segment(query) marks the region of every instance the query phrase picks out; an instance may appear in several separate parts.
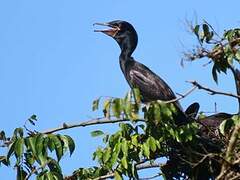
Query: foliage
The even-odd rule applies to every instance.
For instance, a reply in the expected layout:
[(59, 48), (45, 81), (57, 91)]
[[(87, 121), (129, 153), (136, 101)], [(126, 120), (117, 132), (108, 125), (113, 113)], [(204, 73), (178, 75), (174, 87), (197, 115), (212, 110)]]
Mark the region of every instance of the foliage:
[(221, 36), (217, 33), (216, 32), (210, 24), (205, 21), (203, 22), (205, 23), (195, 25), (191, 25), (191, 28), (199, 43), (199, 46), (195, 47), (193, 51), (189, 53), (185, 53), (186, 58), (192, 61), (197, 59), (206, 57), (212, 60), (211, 63), (213, 63), (212, 72), (212, 77), (217, 84), (218, 80), (218, 74), (222, 72), (226, 74), (227, 70), (232, 68), (234, 64), (234, 61), (238, 63), (240, 62), (240, 46), (239, 48), (240, 40), (240, 29), (238, 28), (231, 29), (227, 30), (225, 30), (223, 35)]
[[(44, 134), (37, 132), (28, 131), (25, 137), (26, 130), (22, 128), (16, 128), (13, 133), (12, 138), (6, 138), (5, 135), (1, 138), (3, 144), (9, 147), (6, 156), (1, 156), (1, 163), (7, 166), (11, 165), (12, 159), (14, 159), (14, 167), (16, 167), (17, 172), (17, 176), (19, 180), (24, 179), (28, 179), (33, 174), (35, 174), (37, 179), (63, 179), (63, 174), (59, 162), (63, 156), (66, 151), (69, 151), (70, 155), (74, 152), (75, 146), (73, 139), (69, 135), (51, 134)], [(32, 115), (27, 121), (34, 125), (37, 120), (36, 115)], [(55, 153), (56, 160), (51, 156), (55, 155), (52, 153)], [(2, 134), (6, 134), (3, 132), (2, 130)]]

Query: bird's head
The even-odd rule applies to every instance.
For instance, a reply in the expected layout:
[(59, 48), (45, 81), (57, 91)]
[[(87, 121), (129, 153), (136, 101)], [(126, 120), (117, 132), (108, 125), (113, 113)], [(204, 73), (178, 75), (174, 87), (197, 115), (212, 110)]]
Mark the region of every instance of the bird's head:
[(136, 48), (138, 39), (137, 34), (133, 26), (129, 23), (125, 21), (118, 20), (114, 20), (116, 21), (113, 21), (105, 23), (96, 23), (93, 25), (98, 25), (110, 27), (108, 29), (98, 30), (93, 30), (96, 32), (101, 32), (111, 37), (116, 40), (120, 47), (123, 53), (123, 51), (129, 55), (133, 54), (132, 53), (135, 49)]

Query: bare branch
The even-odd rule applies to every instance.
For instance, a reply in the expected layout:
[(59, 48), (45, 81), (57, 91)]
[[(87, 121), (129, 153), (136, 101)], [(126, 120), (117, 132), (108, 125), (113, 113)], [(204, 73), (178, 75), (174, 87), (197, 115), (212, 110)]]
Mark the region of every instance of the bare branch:
[[(152, 168), (159, 168), (164, 165), (166, 164), (158, 163), (142, 163), (144, 164), (140, 164), (136, 166), (136, 169), (139, 170), (147, 169)], [(114, 172), (112, 172), (106, 175), (102, 176), (101, 176), (97, 178), (93, 179), (94, 180), (104, 180), (108, 178), (113, 178), (114, 176)]]
[[(53, 133), (59, 131), (73, 128), (80, 127), (90, 126), (94, 125), (105, 124), (114, 123), (130, 121), (130, 119), (116, 119), (112, 120), (104, 118), (97, 118), (95, 119), (94, 119), (86, 121), (80, 123), (72, 124), (63, 123), (63, 125), (57, 128), (50, 129), (42, 132), (42, 133), (47, 134)], [(133, 121), (137, 122), (143, 122), (146, 120), (140, 119), (138, 119)]]
[(180, 100), (184, 98), (193, 92), (197, 87), (195, 86), (193, 87), (186, 92), (187, 93), (181, 94), (177, 94), (180, 96), (176, 98), (168, 101), (160, 101), (158, 102), (168, 103), (172, 103)]
[(149, 180), (154, 179), (162, 175), (160, 173), (155, 175), (154, 176), (142, 178), (139, 178), (139, 180)]
[(223, 92), (211, 89), (207, 87), (200, 85), (198, 82), (194, 81), (186, 81), (190, 83), (191, 83), (191, 84), (199, 89), (201, 89), (209, 92), (210, 95), (214, 95), (218, 94), (219, 95), (223, 95), (233, 97), (239, 99), (240, 99), (240, 96), (238, 95), (237, 95), (230, 93)]

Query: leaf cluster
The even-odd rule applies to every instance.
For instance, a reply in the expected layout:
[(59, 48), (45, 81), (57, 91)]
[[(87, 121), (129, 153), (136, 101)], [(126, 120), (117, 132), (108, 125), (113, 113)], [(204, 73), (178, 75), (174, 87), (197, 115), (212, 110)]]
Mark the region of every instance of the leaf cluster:
[(221, 36), (216, 32), (210, 24), (205, 21), (204, 22), (203, 24), (197, 24), (191, 27), (193, 33), (196, 37), (200, 45), (195, 48), (189, 53), (185, 53), (186, 58), (191, 60), (192, 61), (206, 57), (212, 60), (211, 63), (213, 63), (212, 72), (212, 76), (215, 82), (218, 83), (218, 74), (222, 72), (226, 74), (227, 70), (231, 68), (234, 64), (234, 62), (240, 63), (240, 29), (238, 28), (231, 29), (224, 31), (223, 35)]
[[(74, 152), (75, 148), (75, 144), (73, 140), (70, 136), (66, 135), (54, 134), (44, 134), (35, 132), (25, 136), (26, 133), (24, 128), (16, 128), (13, 133), (12, 138), (2, 138), (5, 142), (8, 141), (8, 151), (6, 156), (1, 156), (0, 163), (2, 163), (6, 166), (10, 166), (13, 161), (17, 171), (17, 176), (19, 180), (26, 179), (30, 178), (31, 175), (35, 174), (37, 179), (41, 180), (42, 179), (56, 180), (63, 179), (63, 174), (59, 162), (65, 153), (69, 151), (70, 155)], [(36, 116), (34, 115), (27, 119), (32, 123), (30, 124), (35, 124), (32, 120), (36, 121)]]

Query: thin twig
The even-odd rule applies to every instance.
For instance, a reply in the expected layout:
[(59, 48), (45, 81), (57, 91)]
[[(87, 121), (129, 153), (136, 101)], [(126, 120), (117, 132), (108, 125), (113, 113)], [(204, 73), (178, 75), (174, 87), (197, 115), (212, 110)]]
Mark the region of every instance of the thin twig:
[(220, 91), (214, 90), (204, 86), (200, 85), (198, 82), (194, 81), (186, 81), (190, 83), (191, 83), (191, 84), (199, 89), (201, 89), (209, 92), (210, 95), (215, 95), (215, 94), (228, 96), (233, 97), (239, 99), (240, 99), (240, 96), (239, 95), (231, 94), (233, 93), (228, 93)]
[(184, 98), (193, 92), (197, 87), (194, 86), (185, 93), (180, 95), (181, 94), (177, 94), (180, 96), (176, 98), (168, 101), (159, 101), (167, 104), (168, 103), (172, 103), (180, 100)]
[[(158, 163), (142, 163), (144, 164), (140, 164), (136, 166), (136, 169), (139, 170), (147, 169), (152, 168), (158, 168), (166, 164)], [(102, 176), (101, 176), (97, 178), (93, 179), (94, 180), (103, 180), (105, 179), (114, 177), (114, 172), (112, 172), (106, 175)]]
[(140, 178), (138, 179), (141, 180), (149, 180), (154, 179), (162, 175), (159, 173), (155, 175), (150, 177)]
[[(58, 131), (74, 128), (79, 127), (83, 127), (95, 125), (104, 124), (114, 123), (130, 121), (130, 119), (116, 119), (112, 120), (104, 118), (98, 118), (94, 119), (86, 121), (79, 123), (73, 124), (69, 124), (63, 123), (63, 125), (57, 128), (50, 129), (42, 132), (42, 133), (47, 134), (53, 133)], [(143, 122), (146, 120), (140, 119), (138, 119), (133, 121), (137, 122)]]
[(205, 155), (204, 155), (202, 159), (201, 159), (196, 163), (195, 164), (193, 167), (194, 168), (198, 166), (204, 162), (207, 158), (212, 158), (216, 156), (216, 154), (210, 153)]

